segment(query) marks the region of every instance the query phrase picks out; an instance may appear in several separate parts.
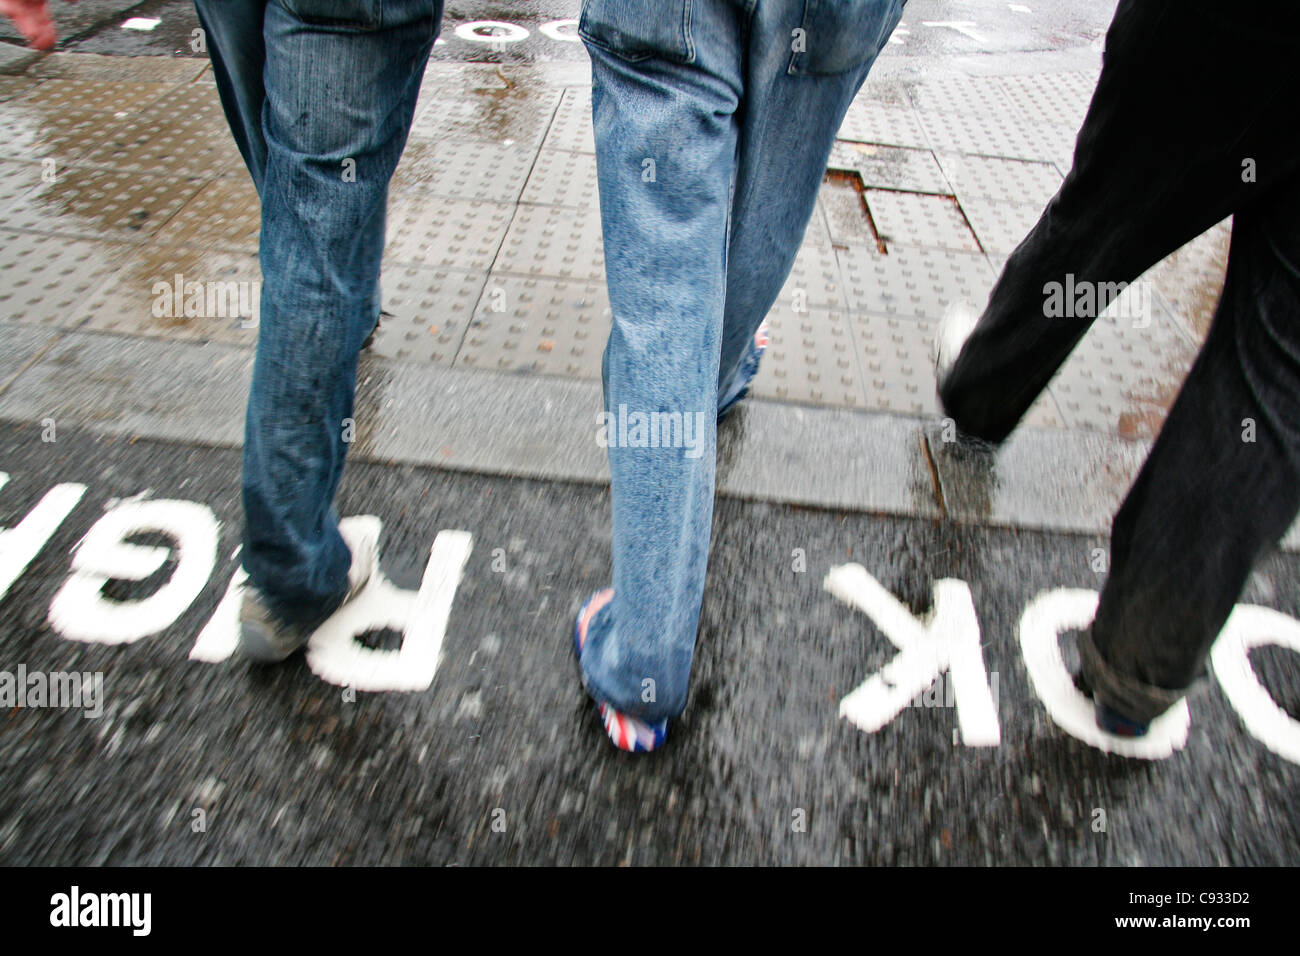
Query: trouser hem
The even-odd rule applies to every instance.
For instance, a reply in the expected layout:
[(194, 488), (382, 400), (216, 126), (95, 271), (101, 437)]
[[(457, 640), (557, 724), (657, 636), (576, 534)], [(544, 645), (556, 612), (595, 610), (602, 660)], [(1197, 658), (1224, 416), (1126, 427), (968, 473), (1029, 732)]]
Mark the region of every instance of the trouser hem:
[(1094, 641), (1090, 628), (1081, 634), (1078, 643), (1083, 676), (1091, 688), (1094, 700), (1135, 721), (1148, 722), (1159, 716), (1186, 696), (1188, 688), (1172, 689), (1154, 686), (1120, 672), (1103, 658)]

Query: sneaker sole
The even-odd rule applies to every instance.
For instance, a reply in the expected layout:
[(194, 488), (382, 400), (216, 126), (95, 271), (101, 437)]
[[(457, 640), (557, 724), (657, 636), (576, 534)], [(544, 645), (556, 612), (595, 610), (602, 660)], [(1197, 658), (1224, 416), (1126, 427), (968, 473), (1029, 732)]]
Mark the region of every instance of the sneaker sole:
[(241, 622), (239, 648), (243, 656), (255, 663), (264, 664), (280, 663), (305, 646), (307, 642), (303, 641), (287, 646), (277, 641), (264, 626), (256, 622)]

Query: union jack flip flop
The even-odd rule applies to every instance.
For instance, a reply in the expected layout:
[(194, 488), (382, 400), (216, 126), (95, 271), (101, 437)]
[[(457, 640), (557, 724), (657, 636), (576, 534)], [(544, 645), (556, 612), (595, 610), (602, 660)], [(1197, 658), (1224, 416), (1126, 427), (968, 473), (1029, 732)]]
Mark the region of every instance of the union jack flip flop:
[[(650, 752), (661, 746), (666, 738), (668, 719), (652, 723), (621, 713), (606, 703), (598, 701), (596, 705), (607, 734), (616, 747), (627, 752)], [(575, 651), (580, 659), (585, 642), (589, 623), (600, 610), (612, 600), (614, 593), (613, 588), (606, 588), (591, 595), (579, 611), (574, 630)]]

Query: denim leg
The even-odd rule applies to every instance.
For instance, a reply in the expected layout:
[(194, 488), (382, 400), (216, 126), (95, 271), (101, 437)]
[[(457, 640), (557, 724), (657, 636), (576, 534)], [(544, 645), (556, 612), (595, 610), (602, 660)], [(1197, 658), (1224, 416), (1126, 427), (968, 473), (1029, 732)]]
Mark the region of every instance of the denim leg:
[[(720, 360), (719, 403), (728, 396), (752, 346), (754, 335), (785, 284), (813, 211), (836, 134), (848, 108), (903, 12), (903, 0), (850, 0), (834, 21), (808, 20), (810, 14), (802, 0), (757, 4), (750, 30), (745, 93), (727, 261), (726, 299)], [(799, 29), (805, 30), (803, 59), (796, 64), (791, 39)]]
[[(658, 11), (662, 20), (615, 0), (591, 0), (584, 9), (583, 29), (593, 66), (593, 113), (606, 264), (613, 321), (603, 363), (611, 478), (614, 599), (592, 622), (581, 661), (588, 691), (622, 711), (652, 721), (678, 715), (685, 705), (702, 596), (712, 517), (715, 463), (717, 362), (723, 310), (725, 249), (729, 194), (737, 137), (735, 113), (740, 97), (741, 24), (736, 5), (722, 0), (692, 2), (689, 41), (681, 25), (683, 4), (667, 1)], [(682, 440), (647, 448), (646, 419), (681, 423)], [(691, 41), (697, 53), (692, 63), (682, 63)]]
[(1300, 178), (1299, 174), (1236, 216), (1224, 291), (1207, 340), (1139, 476), (1112, 524), (1111, 566), (1091, 632), (1079, 643), (1084, 671), (1098, 699), (1133, 719), (1150, 720), (1180, 698), (1201, 672), (1208, 651), (1228, 617), (1257, 558), (1281, 538), (1300, 509)]
[[(1294, 102), (1300, 83), (1291, 63), (1297, 31), (1295, 15), (1245, 17), (1209, 0), (1122, 0), (1108, 33), (1103, 71), (1077, 142), (1074, 167), (1038, 222), (1008, 260), (980, 320), (939, 391), (943, 407), (964, 431), (992, 441), (1001, 441), (1011, 432), (1094, 321), (1090, 316), (1047, 317), (1045, 285), (1054, 282), (1128, 283), (1192, 238), (1289, 178), (1300, 165), (1300, 131), (1279, 111), (1281, 102)], [(1185, 53), (1215, 36), (1216, 57), (1212, 68)], [(1245, 159), (1254, 160), (1253, 180), (1242, 173)]]
[(245, 520), (243, 563), (249, 577), (283, 618), (313, 621), (330, 612), (345, 592), (350, 559), (332, 504), (346, 457), (345, 429), (352, 415), (358, 351), (374, 320), (388, 184), (407, 138), (421, 77), (442, 16), (440, 0), (386, 0), (380, 4), (321, 0), (270, 0), (264, 17), (265, 91), (262, 125), (267, 150), (260, 253), (263, 280), (258, 347), (246, 420), (243, 477)]
[(199, 21), (204, 30), (213, 73), (231, 132), (260, 195), (266, 168), (266, 143), (262, 131), (262, 111), (265, 100), (263, 77), (266, 56), (263, 38), (263, 25), (267, 0), (194, 0)]

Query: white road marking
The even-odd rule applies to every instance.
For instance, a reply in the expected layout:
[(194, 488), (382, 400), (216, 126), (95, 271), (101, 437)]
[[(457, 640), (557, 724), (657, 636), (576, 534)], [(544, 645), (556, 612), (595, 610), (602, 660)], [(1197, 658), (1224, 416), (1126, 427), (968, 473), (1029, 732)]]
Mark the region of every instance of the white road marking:
[(1021, 4), (1011, 3), (1007, 5), (1010, 11), (1027, 14), (1032, 14), (1032, 9), (1028, 6)]
[[(205, 588), (214, 568), (220, 527), (209, 506), (185, 500), (149, 500), (140, 496), (112, 501), (74, 550), (69, 577), (52, 601), (47, 617), (57, 633), (72, 640), (109, 644), (130, 643), (171, 626)], [(935, 582), (933, 611), (920, 620), (858, 564), (833, 567), (823, 584), (831, 594), (866, 613), (901, 653), (841, 701), (839, 714), (870, 733), (881, 728), (948, 671), (962, 739), (974, 747), (1000, 743), (997, 709), (980, 648), (980, 632), (968, 585), (954, 578)], [(371, 691), (422, 691), (432, 685), (453, 604), (473, 544), (470, 532), (452, 530), (436, 535), (418, 593), (398, 588), (377, 573), (364, 593), (324, 624), (309, 641), (308, 662), (319, 677), (342, 686)], [(1060, 588), (1040, 593), (1026, 606), (1019, 623), (1019, 640), (1030, 681), (1052, 720), (1069, 734), (1104, 751), (1144, 759), (1164, 758), (1185, 747), (1191, 718), (1185, 699), (1155, 720), (1145, 738), (1129, 739), (1104, 733), (1095, 724), (1094, 706), (1075, 687), (1061, 657), (1058, 635), (1068, 628), (1086, 628), (1096, 611), (1096, 591)], [(1211, 651), (1213, 672), (1250, 733), (1280, 757), (1300, 764), (1300, 723), (1279, 706), (1255, 675), (1248, 654), (1254, 648), (1271, 644), (1300, 654), (1300, 621), (1269, 608), (1239, 604)], [(53, 487), (15, 528), (0, 529), (0, 599), (5, 594), (84, 496), (87, 486), (68, 482)], [(190, 651), (191, 660), (215, 662), (229, 658), (237, 646), (239, 609), (245, 577), (238, 566), (219, 604)], [(178, 563), (170, 579), (147, 598), (131, 601), (107, 600), (100, 591), (109, 580), (143, 580), (159, 570), (174, 549)], [(378, 627), (404, 631), (403, 647), (397, 651), (375, 650), (356, 643), (355, 636)], [(129, 544), (128, 536), (155, 531), (175, 540), (174, 548)], [(375, 516), (357, 516), (340, 523), (373, 522), (376, 540), (382, 527)], [(0, 471), (0, 490), (10, 477)]]
[(224, 661), (233, 655), (238, 644), (240, 614), (243, 590), (247, 576), (241, 565), (237, 565), (235, 572), (220, 603), (199, 635), (188, 656), (190, 660), (212, 663)]
[[(480, 20), (463, 23), (455, 27), (454, 33), (460, 39), (488, 44), (521, 42), (530, 35), (528, 30), (523, 27), (503, 21), (487, 20)], [(478, 31), (490, 29), (504, 31), (499, 33), (484, 34)]]
[[(309, 638), (307, 664), (318, 677), (331, 683), (364, 691), (414, 692), (427, 690), (435, 676), (451, 607), (472, 547), (472, 535), (464, 531), (441, 531), (434, 540), (419, 592), (398, 588), (378, 572), (359, 595), (324, 622)], [(230, 658), (238, 647), (240, 606), (247, 574), (238, 566), (223, 598), (189, 653), (189, 659), (213, 664)], [(390, 629), (403, 632), (402, 647), (397, 651), (368, 648), (354, 639), (371, 629)], [(340, 528), (346, 532), (362, 523), (375, 523), (372, 533), (377, 541), (383, 528), (377, 516), (363, 515), (341, 519)]]
[[(576, 29), (579, 23), (578, 19), (560, 19), (540, 24), (538, 28), (539, 32), (551, 39), (563, 42), (581, 42), (581, 37), (577, 34)], [(572, 28), (574, 32), (561, 32), (562, 28)]]
[(1067, 629), (1088, 627), (1095, 613), (1098, 596), (1093, 590), (1060, 588), (1041, 593), (1028, 604), (1021, 618), (1019, 628), (1023, 659), (1033, 687), (1054, 723), (1073, 736), (1103, 751), (1129, 757), (1152, 760), (1166, 758), (1186, 745), (1190, 721), (1187, 701), (1183, 700), (1152, 722), (1147, 735), (1141, 738), (1126, 738), (1106, 733), (1097, 726), (1094, 704), (1077, 689), (1062, 659), (1058, 636)]
[[(3, 599), (14, 582), (23, 572), (82, 498), (87, 489), (83, 484), (59, 484), (47, 492), (18, 525), (10, 529), (0, 529), (0, 599)], [(0, 490), (11, 480), (8, 473), (0, 472)]]
[(864, 612), (901, 652), (878, 673), (869, 678), (841, 701), (839, 714), (866, 732), (875, 732), (893, 720), (917, 696), (948, 671), (951, 675), (961, 736), (968, 746), (997, 746), (1000, 742), (1000, 728), (981, 652), (979, 626), (967, 584), (957, 579), (938, 580), (934, 587), (934, 609), (927, 622), (920, 621), (859, 564), (849, 564), (831, 569), (823, 586), (837, 598)]
[[(466, 531), (440, 531), (434, 542), (418, 594), (394, 587), (380, 575), (353, 601), (324, 623), (311, 637), (306, 658), (313, 672), (328, 682), (365, 691), (424, 691), (431, 685), (437, 669), (450, 611), (472, 547), (472, 535)], [(369, 649), (354, 639), (367, 630), (383, 628), (403, 631), (402, 647), (396, 651)]]
[(153, 31), (162, 21), (156, 18), (133, 17), (128, 19), (121, 24), (122, 29), (141, 31)]
[(1268, 608), (1252, 605), (1237, 605), (1211, 651), (1211, 661), (1215, 677), (1250, 733), (1270, 750), (1289, 761), (1300, 764), (1300, 723), (1279, 706), (1259, 681), (1248, 656), (1250, 649), (1271, 644), (1300, 654), (1300, 621)]
[[(107, 644), (130, 643), (162, 630), (174, 623), (205, 587), (215, 567), (219, 526), (209, 506), (182, 500), (126, 501), (112, 508), (93, 525), (77, 547), (72, 562), (72, 574), (50, 604), (48, 619), (53, 628), (66, 639)], [(177, 567), (167, 582), (146, 599), (127, 601), (108, 600), (99, 592), (110, 579), (143, 580), (163, 566), (172, 548), (128, 544), (126, 537), (145, 532), (161, 532), (176, 540)]]
[(922, 21), (922, 26), (933, 28), (948, 28), (981, 43), (988, 43), (987, 39), (981, 34), (970, 28), (977, 26), (974, 21)]

